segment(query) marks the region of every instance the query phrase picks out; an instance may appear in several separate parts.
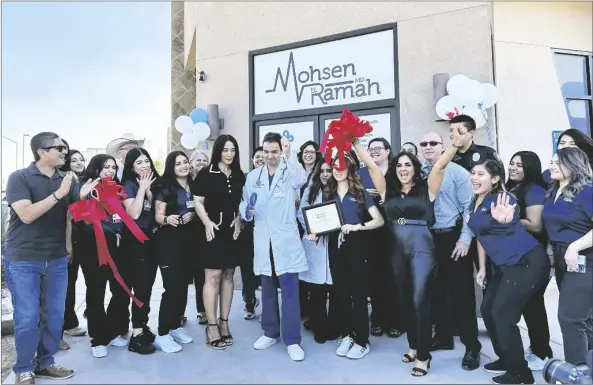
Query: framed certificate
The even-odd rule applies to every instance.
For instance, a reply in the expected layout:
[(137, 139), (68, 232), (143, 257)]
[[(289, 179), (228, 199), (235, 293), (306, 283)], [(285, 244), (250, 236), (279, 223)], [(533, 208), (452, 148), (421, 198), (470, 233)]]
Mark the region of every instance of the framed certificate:
[(302, 209), (307, 232), (309, 234), (323, 235), (335, 231), (339, 231), (343, 223), (342, 214), (339, 206), (336, 200), (329, 201), (309, 206)]

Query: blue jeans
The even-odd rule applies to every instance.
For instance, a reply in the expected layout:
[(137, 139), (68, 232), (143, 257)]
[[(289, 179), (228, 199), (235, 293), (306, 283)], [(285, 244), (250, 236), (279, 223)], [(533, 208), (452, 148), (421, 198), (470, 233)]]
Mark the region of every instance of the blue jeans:
[(61, 338), (64, 319), (65, 301), (68, 282), (67, 257), (57, 259), (44, 262), (28, 261), (6, 261), (7, 283), (12, 296), (12, 302), (14, 310), (15, 342), (17, 357), (13, 370), (16, 374), (45, 369), (54, 363), (54, 354), (58, 352)]

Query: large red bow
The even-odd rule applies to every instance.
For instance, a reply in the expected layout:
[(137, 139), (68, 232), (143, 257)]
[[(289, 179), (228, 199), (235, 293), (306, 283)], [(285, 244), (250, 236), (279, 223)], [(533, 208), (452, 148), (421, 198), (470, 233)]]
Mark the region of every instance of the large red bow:
[(121, 200), (127, 198), (122, 186), (118, 185), (111, 178), (105, 177), (99, 182), (96, 187), (97, 196), (71, 204), (69, 208), (73, 218), (76, 222), (83, 221), (87, 224), (92, 224), (94, 229), (98, 253), (98, 258), (99, 266), (109, 265), (116, 280), (132, 299), (138, 307), (142, 307), (143, 303), (136, 298), (126, 284), (118, 271), (117, 267), (110, 254), (107, 245), (106, 239), (101, 225), (101, 221), (105, 221), (115, 214), (118, 214), (122, 221), (141, 243), (149, 239), (124, 209)]
[[(320, 151), (325, 151), (326, 163), (331, 165), (331, 157), (333, 148), (336, 148), (339, 161), (339, 166), (332, 166), (339, 171), (346, 169), (345, 153), (352, 149), (352, 142), (354, 138), (359, 138), (364, 136), (368, 133), (372, 132), (373, 128), (368, 121), (362, 121), (348, 109), (344, 109), (340, 120), (331, 122), (326, 132), (322, 141)], [(333, 137), (329, 140), (330, 135)]]

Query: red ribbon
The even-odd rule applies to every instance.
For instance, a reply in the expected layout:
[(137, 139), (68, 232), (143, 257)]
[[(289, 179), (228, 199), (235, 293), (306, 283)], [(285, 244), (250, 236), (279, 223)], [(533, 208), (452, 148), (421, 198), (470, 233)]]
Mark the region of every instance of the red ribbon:
[[(354, 138), (359, 138), (364, 136), (368, 133), (372, 132), (373, 128), (368, 121), (362, 121), (348, 109), (344, 109), (340, 120), (331, 122), (326, 132), (322, 141), (320, 150), (325, 152), (326, 163), (331, 165), (331, 157), (333, 148), (336, 148), (339, 161), (339, 166), (332, 166), (339, 171), (346, 169), (345, 153), (352, 149), (352, 142)], [(330, 140), (330, 134), (332, 138)]]
[(96, 240), (99, 266), (109, 265), (113, 273), (115, 279), (131, 298), (138, 307), (142, 307), (143, 303), (134, 296), (118, 271), (117, 267), (110, 254), (107, 245), (106, 238), (101, 225), (101, 221), (105, 221), (117, 213), (123, 222), (137, 239), (142, 243), (149, 239), (124, 209), (121, 200), (127, 198), (123, 186), (118, 185), (110, 177), (105, 177), (97, 184), (96, 189), (97, 195), (85, 200), (81, 200), (68, 206), (75, 222), (83, 221), (87, 224), (92, 224)]

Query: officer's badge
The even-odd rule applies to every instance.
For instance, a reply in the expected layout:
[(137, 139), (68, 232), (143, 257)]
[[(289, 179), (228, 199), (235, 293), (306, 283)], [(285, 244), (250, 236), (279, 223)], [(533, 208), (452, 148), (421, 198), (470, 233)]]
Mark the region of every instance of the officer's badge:
[(476, 152), (476, 153), (473, 154), (472, 159), (474, 162), (478, 162), (479, 161), (481, 156), (480, 155), (480, 154)]

